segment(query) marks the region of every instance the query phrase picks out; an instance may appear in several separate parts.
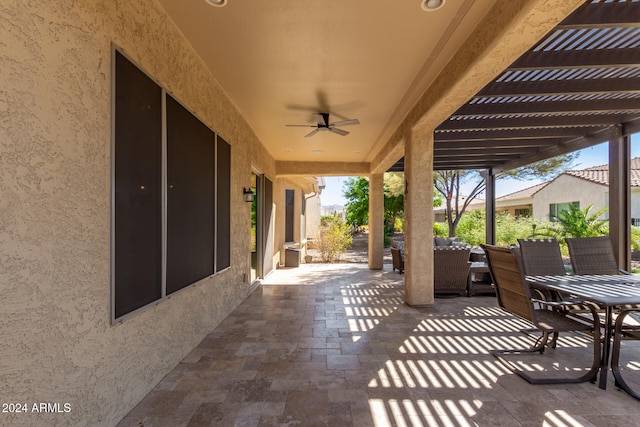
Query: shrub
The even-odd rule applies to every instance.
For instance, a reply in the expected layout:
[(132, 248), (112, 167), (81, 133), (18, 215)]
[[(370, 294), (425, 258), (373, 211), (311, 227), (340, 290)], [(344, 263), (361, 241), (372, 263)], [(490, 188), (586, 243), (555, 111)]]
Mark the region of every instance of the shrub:
[(433, 227), (434, 237), (444, 237), (448, 236), (448, 226), (446, 223), (438, 222), (434, 222)]
[(352, 239), (351, 227), (339, 218), (332, 217), (330, 219), (322, 217), (321, 223), (320, 238), (314, 241), (314, 248), (320, 252), (322, 262), (332, 262), (338, 259), (340, 254), (350, 247)]
[(463, 216), (461, 218), (456, 229), (456, 236), (459, 240), (467, 243), (473, 246), (476, 246), (485, 243), (486, 238), (486, 219), (484, 210), (476, 210), (472, 211), (469, 211)]
[(558, 220), (562, 229), (562, 238), (575, 237), (579, 238), (584, 237), (592, 237), (606, 235), (608, 234), (608, 226), (607, 221), (599, 218), (609, 209), (606, 208), (601, 209), (592, 214), (588, 213), (592, 209), (592, 205), (587, 206), (583, 211), (577, 205), (570, 205), (568, 210), (560, 212)]

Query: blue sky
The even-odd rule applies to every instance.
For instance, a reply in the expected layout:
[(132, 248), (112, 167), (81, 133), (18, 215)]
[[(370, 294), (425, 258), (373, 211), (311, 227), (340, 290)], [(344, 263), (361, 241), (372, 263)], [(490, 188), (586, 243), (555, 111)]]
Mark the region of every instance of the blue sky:
[[(604, 143), (596, 146), (581, 150), (579, 156), (574, 163), (573, 169), (583, 169), (608, 163), (608, 143)], [(321, 195), (322, 205), (344, 205), (346, 200), (342, 194), (344, 184), (349, 177), (325, 177), (326, 186)], [(496, 182), (496, 195), (499, 197), (537, 184), (542, 182), (542, 180), (519, 181), (514, 179), (503, 179)], [(632, 136), (631, 151), (631, 157), (640, 157), (640, 134), (635, 134)]]

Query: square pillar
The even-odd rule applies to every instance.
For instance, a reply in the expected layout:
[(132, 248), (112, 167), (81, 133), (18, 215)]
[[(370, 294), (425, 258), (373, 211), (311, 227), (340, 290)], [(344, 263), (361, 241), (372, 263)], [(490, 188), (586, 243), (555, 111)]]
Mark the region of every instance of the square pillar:
[(374, 174), (369, 177), (369, 205), (368, 226), (369, 230), (368, 245), (368, 262), (370, 270), (379, 270), (383, 269), (384, 228), (384, 174)]
[(630, 137), (623, 134), (621, 127), (615, 127), (615, 133), (609, 143), (609, 233), (618, 265), (620, 269), (630, 270), (631, 264), (631, 208), (630, 147)]
[(405, 302), (411, 306), (426, 306), (434, 303), (433, 230), (433, 147), (434, 143), (433, 131), (418, 140), (416, 135), (409, 134), (405, 142), (405, 252), (404, 256), (405, 268)]

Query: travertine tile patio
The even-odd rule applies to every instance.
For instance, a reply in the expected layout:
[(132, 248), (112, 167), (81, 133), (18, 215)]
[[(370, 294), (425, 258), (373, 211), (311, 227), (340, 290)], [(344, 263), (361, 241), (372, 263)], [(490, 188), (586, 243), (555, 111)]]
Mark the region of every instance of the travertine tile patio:
[[(526, 325), (497, 308), (495, 297), (437, 299), (431, 308), (412, 308), (403, 304), (403, 276), (389, 270), (371, 271), (363, 264), (303, 264), (299, 268), (277, 270), (223, 322), (216, 328), (142, 401), (121, 421), (120, 426), (537, 426), (612, 426), (640, 424), (640, 403), (615, 387), (611, 379), (606, 391), (591, 383), (559, 385), (529, 385), (489, 354), (490, 349), (530, 345), (531, 340), (517, 331)], [(588, 365), (589, 350), (579, 337), (566, 337), (557, 350), (550, 350), (543, 356), (527, 356), (530, 363), (550, 363), (546, 368), (559, 370)]]

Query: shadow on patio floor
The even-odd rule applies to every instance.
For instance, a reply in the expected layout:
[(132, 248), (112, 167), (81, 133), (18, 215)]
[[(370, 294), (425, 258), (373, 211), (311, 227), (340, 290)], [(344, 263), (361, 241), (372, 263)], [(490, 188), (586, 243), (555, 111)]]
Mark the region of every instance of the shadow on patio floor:
[[(121, 421), (120, 426), (406, 426), (467, 426), (472, 425), (503, 426), (571, 426), (636, 425), (640, 414), (640, 403), (617, 389), (611, 381), (606, 391), (591, 383), (558, 385), (529, 385), (489, 354), (490, 349), (529, 346), (532, 340), (516, 331), (527, 325), (497, 308), (495, 297), (463, 297), (439, 300), (432, 307), (416, 309), (403, 304), (403, 277), (389, 270), (371, 271), (362, 264), (306, 264), (299, 268), (276, 271), (226, 319), (217, 327)], [(562, 361), (571, 366), (587, 366), (589, 355), (579, 338), (571, 335), (543, 357), (529, 356), (531, 362), (550, 363), (547, 369), (568, 369)]]

